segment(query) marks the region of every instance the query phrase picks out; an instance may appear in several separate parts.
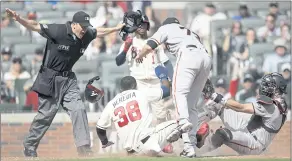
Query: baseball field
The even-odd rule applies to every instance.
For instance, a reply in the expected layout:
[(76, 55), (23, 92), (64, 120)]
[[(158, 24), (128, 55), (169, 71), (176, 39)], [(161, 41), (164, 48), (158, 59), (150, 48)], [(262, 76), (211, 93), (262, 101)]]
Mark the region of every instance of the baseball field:
[(287, 158), (261, 158), (255, 157), (256, 158), (251, 158), (227, 157), (216, 157), (208, 158), (210, 157), (199, 158), (195, 158), (189, 159), (191, 158), (172, 157), (162, 157), (158, 158), (142, 157), (125, 157), (121, 158), (111, 157), (106, 157), (108, 158), (84, 159), (44, 159), (40, 158), (36, 159), (25, 159), (15, 158), (13, 159), (11, 158), (8, 160), (13, 161), (25, 161), (29, 160), (46, 161), (185, 161), (189, 160), (202, 161), (288, 161), (291, 159)]

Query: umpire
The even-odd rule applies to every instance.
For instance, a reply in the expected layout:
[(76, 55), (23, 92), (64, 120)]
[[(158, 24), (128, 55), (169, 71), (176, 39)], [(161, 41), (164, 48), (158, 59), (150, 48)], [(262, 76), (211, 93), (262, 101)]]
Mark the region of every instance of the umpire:
[(80, 11), (74, 14), (72, 21), (69, 21), (65, 24), (41, 24), (33, 20), (28, 20), (21, 17), (14, 11), (10, 9), (6, 9), (7, 14), (29, 30), (35, 31), (47, 39), (43, 62), (37, 77), (33, 85), (32, 89), (38, 93), (39, 97), (39, 107), (38, 112), (32, 123), (27, 137), (24, 142), (24, 155), (28, 157), (37, 157), (37, 153), (36, 150), (42, 138), (51, 124), (61, 104), (72, 120), (74, 137), (78, 153), (81, 156), (87, 156), (92, 154), (90, 147), (90, 136), (87, 116), (85, 108), (80, 96), (80, 91), (77, 84), (77, 80), (74, 72), (72, 72), (72, 68), (82, 55), (89, 44), (93, 39), (118, 31), (125, 25), (123, 24), (119, 24), (113, 28), (92, 28), (92, 27), (89, 21), (90, 17), (87, 13)]

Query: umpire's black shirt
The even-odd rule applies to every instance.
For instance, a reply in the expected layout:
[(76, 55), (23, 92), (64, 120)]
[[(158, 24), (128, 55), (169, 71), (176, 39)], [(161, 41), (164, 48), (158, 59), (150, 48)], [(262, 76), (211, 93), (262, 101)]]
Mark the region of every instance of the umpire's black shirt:
[(44, 62), (43, 66), (60, 72), (66, 71), (70, 71), (75, 63), (76, 63), (83, 54), (89, 44), (92, 40), (96, 38), (96, 29), (88, 28), (81, 40), (72, 32), (71, 23), (69, 20), (66, 24), (40, 24), (41, 28), (41, 32), (40, 33), (43, 37), (47, 38), (46, 51), (47, 53)]

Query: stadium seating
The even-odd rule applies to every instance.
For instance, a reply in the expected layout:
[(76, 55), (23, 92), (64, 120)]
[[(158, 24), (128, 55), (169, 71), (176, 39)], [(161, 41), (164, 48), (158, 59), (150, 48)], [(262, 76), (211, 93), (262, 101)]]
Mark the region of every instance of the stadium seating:
[(31, 3), (27, 5), (25, 5), (25, 10), (26, 10), (30, 11), (29, 10), (38, 12), (42, 11), (40, 12), (47, 11), (51, 11), (52, 9), (52, 5), (48, 3), (42, 2), (33, 2), (35, 3)]
[(57, 3), (57, 10), (62, 11), (76, 11), (74, 12), (81, 10), (82, 10), (86, 7), (82, 4), (78, 3), (62, 2), (63, 3)]
[(261, 27), (265, 25), (265, 20), (263, 19), (254, 18), (252, 19), (245, 19), (241, 20), (242, 25), (244, 33), (248, 28), (254, 28), (256, 30)]
[(41, 11), (43, 12), (38, 12), (38, 17), (41, 19), (46, 19), (50, 18), (63, 17), (64, 16), (64, 12), (60, 11)]
[(269, 43), (260, 43), (258, 44), (254, 44), (249, 47), (249, 49), (251, 60), (252, 60), (258, 64), (260, 68), (262, 66), (264, 59), (264, 57), (268, 54), (272, 53), (274, 49), (274, 45)]
[(3, 11), (6, 9), (4, 8), (9, 8), (13, 10), (22, 10), (24, 6), (24, 4), (20, 2), (16, 3), (1, 2), (1, 10)]
[(125, 62), (123, 65), (119, 66), (118, 67), (115, 63), (115, 60), (105, 60), (101, 62), (101, 68), (102, 72), (101, 73), (101, 80), (103, 87), (111, 88), (115, 86), (115, 84), (116, 80), (121, 78), (127, 75), (129, 75), (129, 71), (128, 66)]
[(7, 28), (1, 29), (1, 37), (3, 37), (8, 36), (6, 37), (15, 36), (20, 36), (21, 34), (20, 29), (16, 27), (10, 27), (12, 28)]
[(2, 37), (2, 42), (8, 44), (26, 44), (31, 42), (31, 38), (28, 36), (12, 36), (14, 37), (10, 36), (5, 36), (7, 37)]
[(36, 48), (43, 47), (43, 44), (33, 44), (27, 43), (29, 44), (16, 44), (13, 49), (15, 54), (20, 55), (18, 56), (22, 56), (28, 54), (32, 54), (34, 53)]
[(91, 11), (95, 13), (94, 14), (95, 16), (97, 9), (103, 4), (100, 2), (94, 2), (92, 3), (87, 3), (85, 6), (85, 10)]

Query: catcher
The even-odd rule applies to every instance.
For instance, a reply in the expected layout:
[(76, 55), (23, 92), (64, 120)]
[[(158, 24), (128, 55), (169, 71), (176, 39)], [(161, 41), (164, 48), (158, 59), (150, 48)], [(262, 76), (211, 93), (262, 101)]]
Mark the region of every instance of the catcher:
[[(225, 100), (223, 96), (217, 93), (213, 93), (214, 90), (211, 84), (206, 84), (206, 87), (203, 92), (205, 97), (217, 103), (208, 107), (213, 114), (208, 120), (215, 118), (217, 114), (221, 119), (225, 127), (217, 129), (215, 132), (206, 138), (206, 144), (199, 150), (203, 153), (212, 151), (224, 144), (236, 151), (241, 155), (257, 155), (263, 153), (270, 144), (285, 122), (287, 113), (287, 106), (283, 97), (286, 92), (287, 85), (282, 75), (278, 73), (271, 73), (262, 77), (257, 102), (242, 104), (231, 99)], [(241, 125), (227, 124), (225, 119), (227, 115), (230, 121), (238, 122)], [(235, 113), (244, 113), (252, 115), (251, 119), (244, 115), (240, 116)], [(240, 123), (238, 120), (244, 120)], [(225, 115), (225, 117), (221, 116)], [(246, 126), (242, 125), (246, 124)]]

